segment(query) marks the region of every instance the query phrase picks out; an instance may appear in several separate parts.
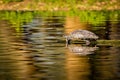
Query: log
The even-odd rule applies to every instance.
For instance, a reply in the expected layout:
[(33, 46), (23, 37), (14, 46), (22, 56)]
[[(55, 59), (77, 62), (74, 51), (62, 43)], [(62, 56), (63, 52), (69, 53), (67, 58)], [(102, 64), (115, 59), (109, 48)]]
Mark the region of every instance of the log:
[[(90, 42), (99, 46), (120, 46), (120, 40), (98, 40), (96, 41)], [(86, 42), (82, 40), (71, 40), (71, 44), (85, 44)], [(59, 43), (66, 43), (66, 41), (64, 40), (58, 40)]]

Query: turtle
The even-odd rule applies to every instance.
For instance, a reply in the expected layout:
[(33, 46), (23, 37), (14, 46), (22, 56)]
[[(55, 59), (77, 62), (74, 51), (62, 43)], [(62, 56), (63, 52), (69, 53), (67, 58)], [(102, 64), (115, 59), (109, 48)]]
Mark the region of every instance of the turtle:
[(80, 39), (85, 41), (88, 46), (90, 44), (90, 40), (97, 40), (99, 37), (94, 33), (90, 31), (86, 30), (76, 30), (72, 32), (67, 35), (63, 36), (66, 38), (66, 43), (69, 44), (71, 43), (69, 42), (73, 39)]

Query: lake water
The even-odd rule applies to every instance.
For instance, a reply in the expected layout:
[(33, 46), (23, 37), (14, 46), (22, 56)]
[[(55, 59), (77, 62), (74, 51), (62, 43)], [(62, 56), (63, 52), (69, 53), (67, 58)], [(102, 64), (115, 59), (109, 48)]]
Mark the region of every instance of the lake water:
[(13, 22), (11, 20), (7, 19), (0, 20), (0, 73), (0, 80), (24, 80), (22, 79), (29, 80), (119, 80), (120, 78), (120, 47), (118, 46), (98, 45), (99, 44), (87, 46), (84, 44), (71, 44), (66, 46), (65, 38), (62, 35), (67, 34), (75, 30), (80, 29), (84, 29), (89, 30), (93, 32), (99, 36), (101, 40), (119, 40), (120, 38), (120, 24), (119, 17), (117, 21), (112, 21), (108, 20), (104, 21), (101, 22), (105, 24), (93, 25), (91, 23), (87, 22), (80, 21), (78, 17), (64, 16), (51, 16), (47, 17), (37, 16), (38, 17), (33, 17), (31, 21), (19, 23), (19, 25), (21, 29), (14, 27), (18, 25), (12, 23), (17, 23), (17, 20)]

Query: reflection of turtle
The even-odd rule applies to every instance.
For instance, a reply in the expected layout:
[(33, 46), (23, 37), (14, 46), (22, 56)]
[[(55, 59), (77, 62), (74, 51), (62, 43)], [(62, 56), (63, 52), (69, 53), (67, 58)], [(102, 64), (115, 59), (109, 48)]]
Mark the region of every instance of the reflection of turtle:
[(69, 44), (71, 39), (82, 39), (87, 42), (86, 43), (86, 44), (90, 44), (91, 43), (87, 40), (90, 39), (94, 39), (94, 40), (98, 39), (98, 36), (92, 32), (91, 32), (87, 30), (76, 30), (70, 33), (70, 34), (65, 36), (66, 38), (66, 43)]
[(71, 44), (73, 45), (69, 45), (67, 46), (70, 51), (70, 52), (81, 55), (86, 55), (91, 54), (95, 51), (98, 50), (98, 47), (91, 47), (87, 46), (75, 45)]

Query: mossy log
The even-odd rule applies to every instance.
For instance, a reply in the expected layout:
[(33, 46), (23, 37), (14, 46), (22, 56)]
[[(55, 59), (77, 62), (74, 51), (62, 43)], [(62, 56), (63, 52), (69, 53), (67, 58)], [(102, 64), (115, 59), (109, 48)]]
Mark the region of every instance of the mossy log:
[(97, 40), (97, 45), (103, 46), (101, 45), (106, 46), (104, 45), (109, 46), (120, 46), (120, 40)]
[[(96, 40), (98, 41), (93, 41), (90, 43), (97, 44), (99, 46), (120, 46), (120, 40)], [(71, 44), (85, 44), (86, 42), (82, 40), (71, 40)], [(66, 41), (64, 40), (60, 40), (57, 42), (66, 43)]]

